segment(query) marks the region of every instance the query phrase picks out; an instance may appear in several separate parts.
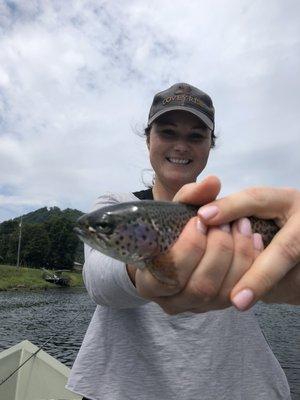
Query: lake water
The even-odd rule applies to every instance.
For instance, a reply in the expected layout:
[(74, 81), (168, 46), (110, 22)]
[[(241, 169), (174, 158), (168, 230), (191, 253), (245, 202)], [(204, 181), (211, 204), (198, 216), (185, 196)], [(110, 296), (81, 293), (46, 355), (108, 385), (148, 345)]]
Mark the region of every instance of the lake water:
[[(43, 344), (50, 336), (54, 335), (50, 342), (44, 348), (47, 352), (65, 364), (71, 366), (76, 356), (95, 307), (84, 289), (60, 288), (41, 292), (21, 292), (17, 291), (7, 292), (0, 292), (0, 308), (1, 312), (0, 335), (0, 350), (10, 347), (25, 339), (29, 340), (38, 346)], [(256, 313), (266, 338), (285, 372), (291, 388), (293, 400), (300, 400), (300, 307), (295, 307), (284, 305), (266, 305), (261, 303), (255, 307)]]

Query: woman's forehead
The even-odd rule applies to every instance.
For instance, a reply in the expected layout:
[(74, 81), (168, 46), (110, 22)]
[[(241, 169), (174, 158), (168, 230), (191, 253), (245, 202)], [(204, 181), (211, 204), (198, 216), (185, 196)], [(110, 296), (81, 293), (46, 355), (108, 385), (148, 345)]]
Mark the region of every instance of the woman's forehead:
[(206, 125), (202, 122), (200, 118), (189, 112), (181, 110), (175, 111), (174, 110), (166, 113), (157, 118), (158, 119), (154, 121), (154, 124), (158, 125), (176, 125), (180, 123), (187, 123), (193, 126), (193, 128), (206, 128)]

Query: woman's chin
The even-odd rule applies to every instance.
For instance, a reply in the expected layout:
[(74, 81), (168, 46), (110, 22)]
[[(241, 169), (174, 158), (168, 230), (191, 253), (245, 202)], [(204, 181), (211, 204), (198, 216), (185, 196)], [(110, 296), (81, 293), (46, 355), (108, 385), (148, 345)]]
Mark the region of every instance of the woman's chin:
[(183, 185), (194, 182), (197, 180), (195, 178), (190, 176), (191, 175), (182, 175), (180, 176), (172, 174), (167, 175), (164, 180), (166, 182), (167, 186), (171, 187), (175, 190), (178, 191)]

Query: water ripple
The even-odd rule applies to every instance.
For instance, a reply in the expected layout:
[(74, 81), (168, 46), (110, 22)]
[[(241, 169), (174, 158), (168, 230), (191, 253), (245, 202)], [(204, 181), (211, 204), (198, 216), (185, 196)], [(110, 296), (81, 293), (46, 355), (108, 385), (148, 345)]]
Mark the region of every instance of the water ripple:
[[(68, 366), (72, 366), (95, 308), (84, 289), (67, 288), (40, 292), (0, 292), (1, 325), (0, 330), (0, 350), (10, 347), (26, 338), (39, 347), (50, 337), (54, 335), (51, 341), (45, 345), (44, 350)], [(300, 400), (300, 307), (293, 307), (285, 305), (268, 305), (261, 303), (254, 307), (260, 325), (269, 344), (285, 372), (291, 388), (293, 400)]]

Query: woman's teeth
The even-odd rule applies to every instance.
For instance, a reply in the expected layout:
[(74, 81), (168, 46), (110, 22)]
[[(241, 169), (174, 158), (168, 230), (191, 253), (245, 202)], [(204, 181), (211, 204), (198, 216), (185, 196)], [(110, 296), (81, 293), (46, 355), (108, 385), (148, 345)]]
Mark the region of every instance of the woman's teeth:
[(167, 160), (170, 162), (174, 164), (178, 164), (185, 165), (191, 162), (191, 160), (187, 159), (170, 158), (168, 158), (167, 156)]

